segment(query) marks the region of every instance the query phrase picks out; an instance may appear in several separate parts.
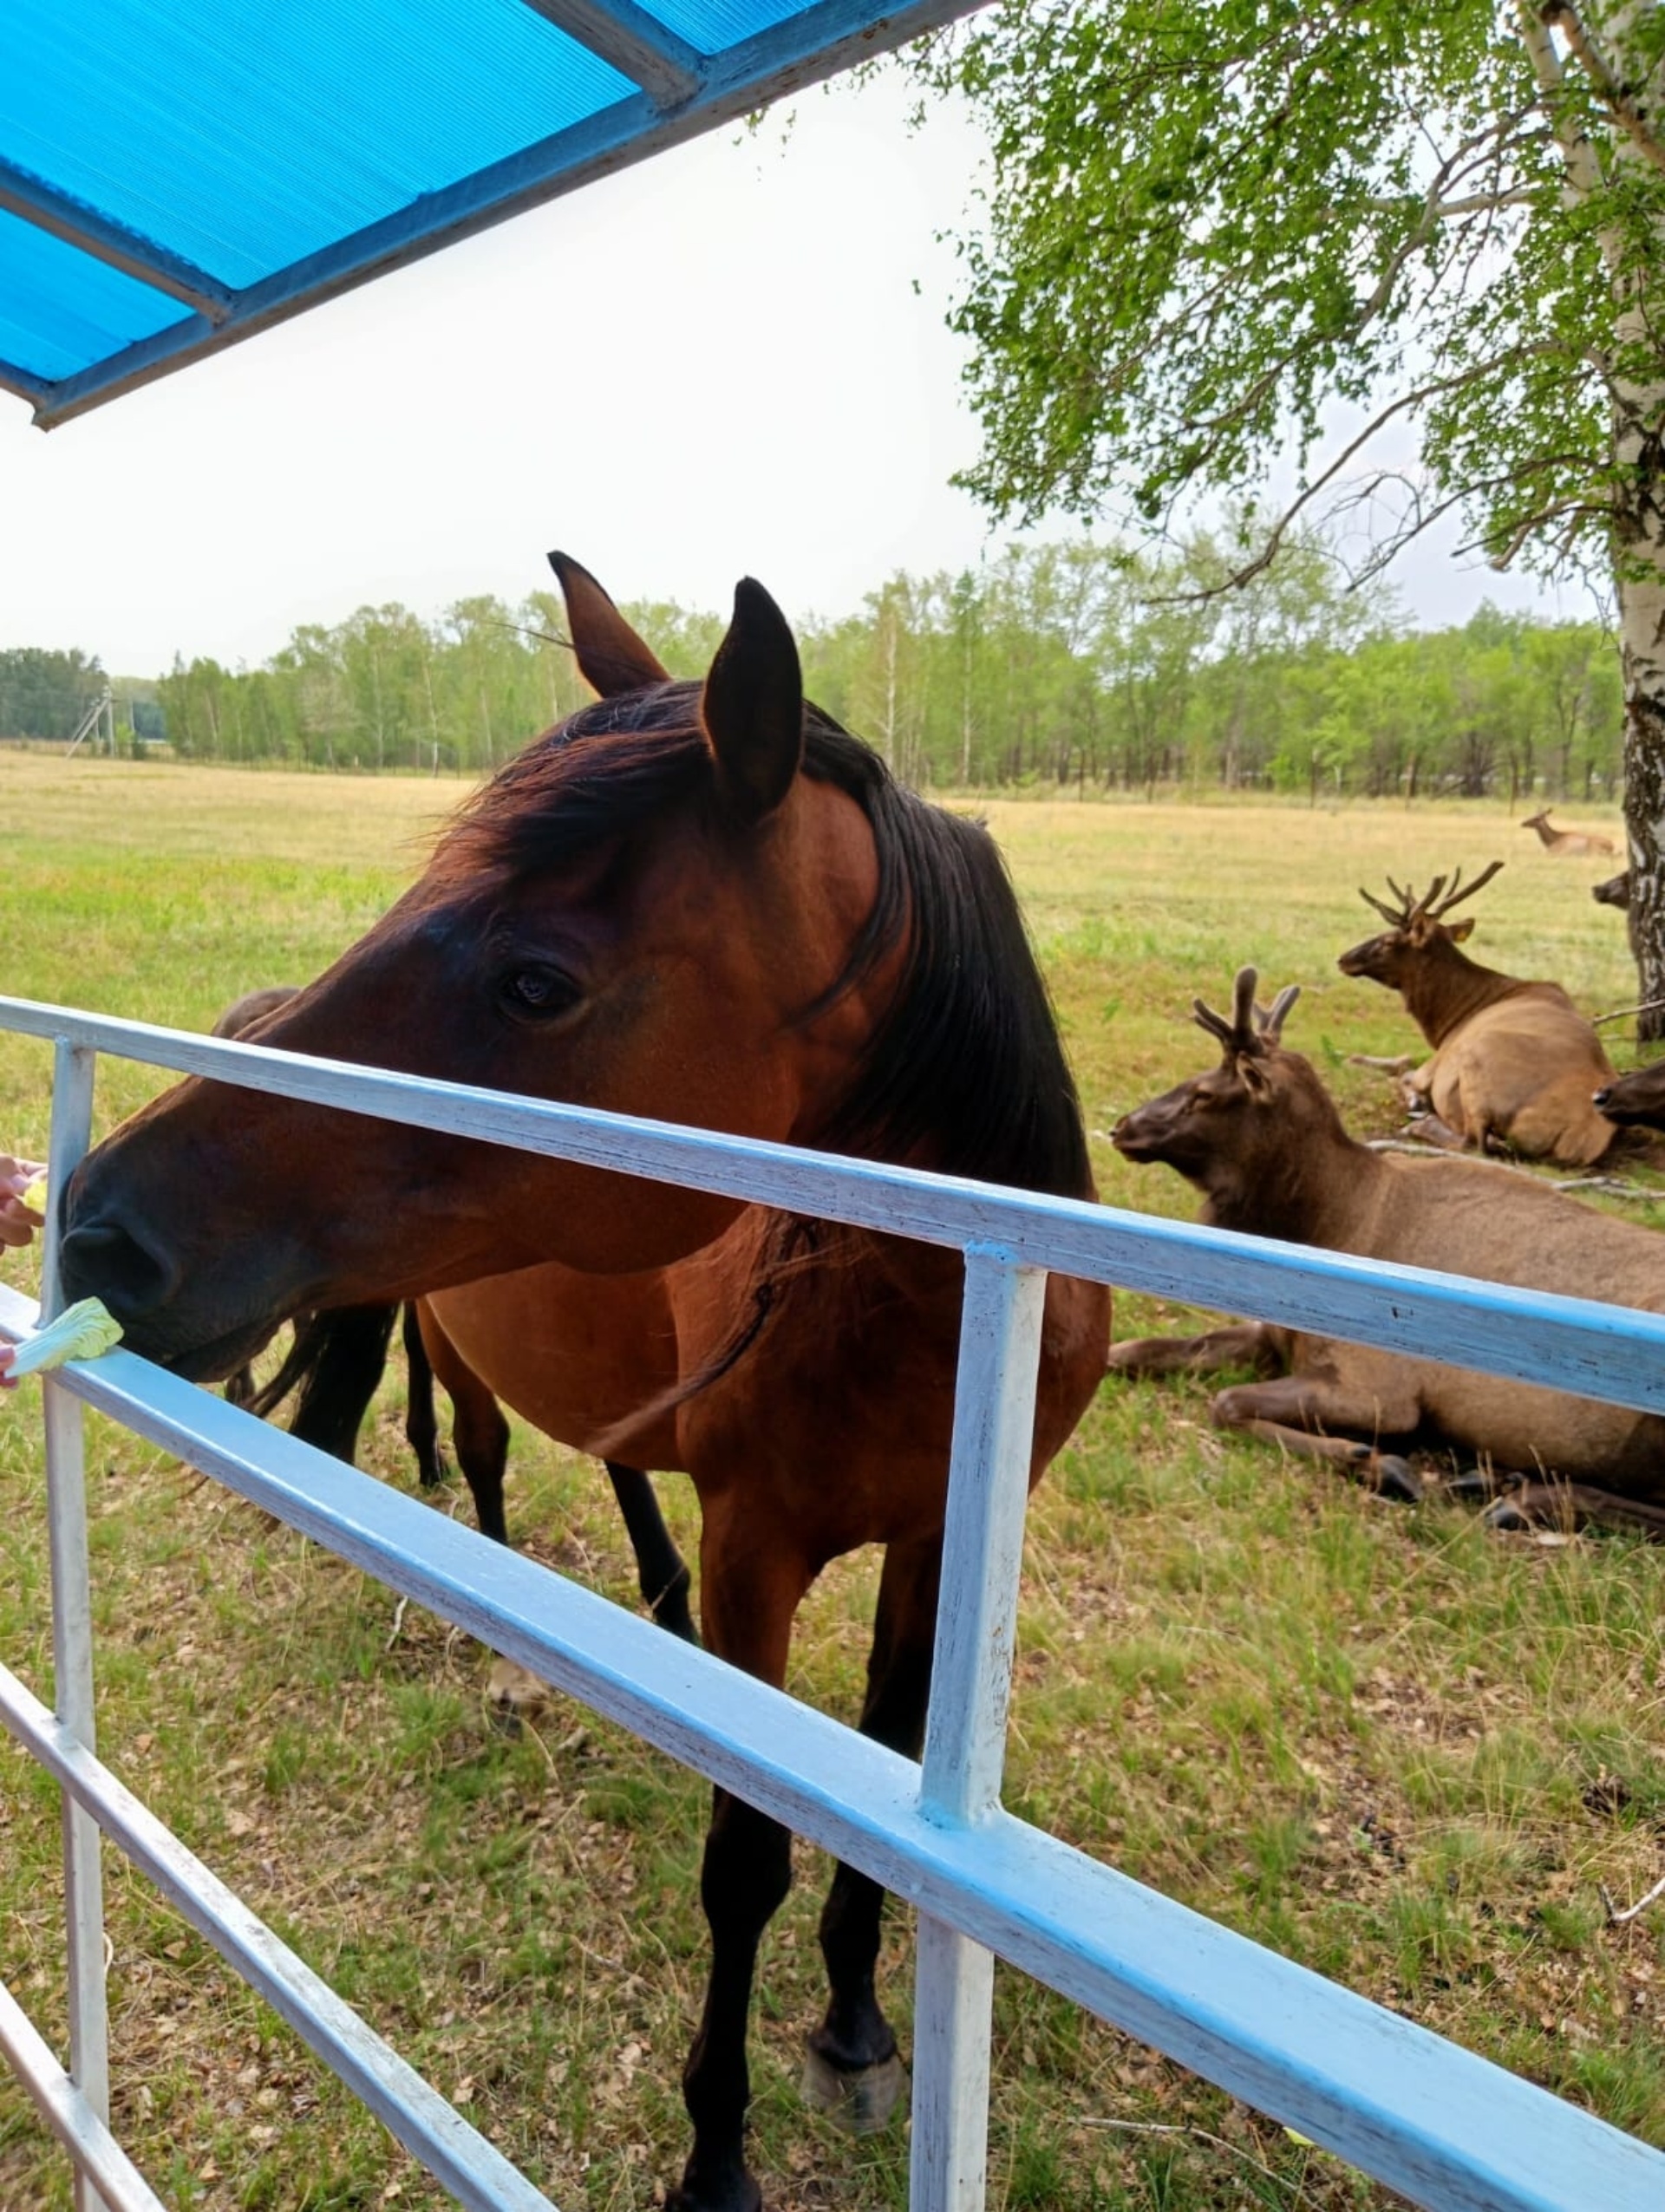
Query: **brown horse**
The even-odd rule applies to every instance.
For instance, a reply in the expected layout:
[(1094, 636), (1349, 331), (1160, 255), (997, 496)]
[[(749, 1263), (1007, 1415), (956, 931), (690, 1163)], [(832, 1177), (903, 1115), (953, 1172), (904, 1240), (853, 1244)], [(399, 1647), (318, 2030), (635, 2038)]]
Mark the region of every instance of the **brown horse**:
[[(225, 1393), (230, 1400), (264, 1418), (297, 1396), (290, 1432), (318, 1449), (355, 1465), (361, 1429), (384, 1373), (398, 1305), (382, 1304), (297, 1315), (291, 1348), (269, 1381), (258, 1385), (249, 1360), (225, 1380)], [(510, 1431), (494, 1397), (444, 1341), (428, 1316), (453, 1412), (453, 1443), (484, 1534), (508, 1543), (504, 1487)], [(639, 1470), (610, 1459), (606, 1467), (632, 1548), (641, 1592), (651, 1616), (686, 1641), (697, 1642), (689, 1600), (692, 1579), (664, 1522), (650, 1477)], [(402, 1309), (402, 1341), (407, 1369), (406, 1433), (424, 1490), (437, 1487), (445, 1478), (434, 1395), (435, 1371), (418, 1303), (407, 1302)], [(298, 995), (298, 986), (279, 985), (252, 989), (225, 1009), (212, 1026), (215, 1036), (242, 1040)]]
[[(528, 748), (464, 807), (420, 881), (355, 948), (261, 1030), (263, 1043), (1085, 1197), (1093, 1191), (1077, 1099), (1009, 882), (988, 834), (898, 786), (872, 752), (805, 702), (793, 635), (767, 593), (748, 579), (704, 684), (673, 682), (592, 577), (557, 556), (578, 665), (602, 698)], [(917, 1755), (925, 1713), (940, 1565), (963, 1271), (955, 1255), (593, 1169), (193, 1080), (145, 1108), (86, 1161), (67, 1191), (62, 1256), (70, 1296), (96, 1289), (120, 1315), (133, 1347), (198, 1378), (223, 1372), (286, 1313), (426, 1295), (441, 1333), (488, 1389), (563, 1442), (691, 1474), (702, 1504), (701, 1607), (708, 1646), (762, 1679), (782, 1682), (795, 1609), (825, 1563), (868, 1542), (885, 1546), (862, 1730)], [(683, 2078), (693, 2150), (670, 2203), (682, 2212), (753, 2212), (761, 2196), (745, 2163), (746, 2034), (757, 1945), (790, 1882), (790, 1837), (775, 1822), (717, 1791), (702, 1879), (713, 1959), (702, 2019)], [(815, 2077), (876, 2122), (905, 2081), (874, 1987), (882, 1892), (841, 1867), (821, 1921), (831, 2001), (811, 2044)], [(1048, 1291), (1031, 1473), (1036, 1479), (1088, 1403), (1105, 1366), (1109, 1300), (1100, 1288), (1054, 1278)]]

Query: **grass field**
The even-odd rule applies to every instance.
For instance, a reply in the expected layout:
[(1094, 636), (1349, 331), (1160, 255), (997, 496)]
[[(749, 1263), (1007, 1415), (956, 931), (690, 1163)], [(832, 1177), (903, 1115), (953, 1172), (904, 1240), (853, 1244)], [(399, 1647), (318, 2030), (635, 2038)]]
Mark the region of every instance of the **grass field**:
[[(1202, 1385), (1108, 1387), (1034, 1504), (1008, 1802), (1133, 1875), (1665, 2144), (1665, 1905), (1618, 1930), (1604, 1926), (1598, 1883), (1628, 1899), (1658, 1877), (1665, 1830), (1665, 1553), (1612, 1538), (1553, 1543), (1485, 1537), (1464, 1507), (1397, 1508), (1210, 1430)], [(662, 1759), (570, 1707), (512, 1740), (493, 1726), (473, 1647), (133, 1438), (94, 1423), (89, 1452), (103, 1757), (565, 2208), (645, 2208), (681, 2162), (678, 2075), (703, 1973), (695, 1882), (706, 1791)], [(1287, 1036), (1316, 1057), (1362, 1133), (1394, 1126), (1388, 1086), (1343, 1055), (1410, 1049), (1409, 1028), (1386, 995), (1338, 975), (1335, 954), (1373, 927), (1355, 889), (1505, 856), (1511, 865), (1478, 903), (1479, 957), (1562, 981), (1593, 1011), (1634, 997), (1621, 919), (1588, 899), (1601, 864), (1554, 863), (1498, 810), (1002, 803), (989, 809), (1026, 898), (1095, 1130), (1211, 1057), (1186, 1016), (1193, 993), (1224, 1006), (1238, 963), (1306, 989)], [(0, 756), (2, 989), (194, 1027), (247, 987), (313, 974), (388, 902), (458, 786), (58, 762)], [(171, 2204), (317, 2212), (446, 2201), (140, 1881), (109, 1861), (116, 2129)], [(998, 1980), (992, 2203), (1137, 2212), (1385, 2204), (1382, 2191), (1014, 1974)], [(755, 2043), (755, 2162), (775, 2212), (905, 2203), (904, 2132), (854, 2144), (795, 2100), (802, 2033), (819, 2013), (815, 1922), (826, 1867), (800, 1850), (798, 1884), (765, 1949)], [(55, 2034), (62, 2019), (56, 1798), (30, 1763), (0, 1741), (0, 1974)], [(631, 1602), (628, 1553), (593, 1465), (518, 1432), (511, 1474), (511, 1526), (534, 1554)], [(0, 1654), (45, 1696), (51, 1688), (36, 1400), (0, 1407)], [(792, 1687), (829, 1710), (854, 1713), (875, 1574), (866, 1556), (829, 1571), (804, 1609)], [(68, 2173), (19, 2091), (0, 2080), (0, 2208), (68, 2206)], [(0, 1036), (0, 1140), (40, 1148), (47, 1109), (44, 1050)], [(1126, 1168), (1099, 1134), (1094, 1150), (1107, 1200), (1188, 1217), (1192, 1196), (1167, 1171)], [(388, 1480), (412, 1483), (390, 1389), (365, 1458)], [(887, 1946), (890, 2007), (907, 2043), (911, 1935), (897, 1914)], [(106, 1063), (100, 1126), (132, 1109), (157, 1079)], [(1178, 1315), (1127, 1298), (1117, 1334), (1179, 1324)], [(666, 1507), (691, 1549), (689, 1495), (669, 1478)]]

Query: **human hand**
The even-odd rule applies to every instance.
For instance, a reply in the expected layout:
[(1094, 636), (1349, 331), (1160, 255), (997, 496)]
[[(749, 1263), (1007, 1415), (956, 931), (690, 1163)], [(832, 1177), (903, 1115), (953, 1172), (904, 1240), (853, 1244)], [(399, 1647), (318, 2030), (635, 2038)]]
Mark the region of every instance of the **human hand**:
[(41, 1224), (40, 1215), (26, 1207), (21, 1196), (31, 1181), (44, 1172), (40, 1164), (0, 1152), (0, 1247), (19, 1247), (28, 1244)]
[(11, 1375), (10, 1371), (14, 1356), (14, 1348), (10, 1343), (0, 1343), (0, 1389), (15, 1389), (17, 1386), (17, 1379)]

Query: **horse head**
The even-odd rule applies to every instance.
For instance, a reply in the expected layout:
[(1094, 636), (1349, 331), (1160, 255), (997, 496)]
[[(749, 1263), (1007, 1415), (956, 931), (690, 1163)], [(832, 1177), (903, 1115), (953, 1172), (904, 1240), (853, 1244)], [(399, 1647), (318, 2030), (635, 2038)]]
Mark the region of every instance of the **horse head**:
[[(675, 682), (593, 577), (565, 556), (554, 556), (579, 666), (600, 696), (519, 754), (453, 818), (420, 880), (319, 979), (267, 1018), (260, 1042), (294, 1052), (769, 1139), (801, 1137), (822, 1120), (872, 1029), (865, 968), (850, 962), (877, 894), (872, 836), (862, 806), (829, 775), (805, 773), (806, 708), (792, 630), (767, 591), (748, 578), (736, 588), (732, 623), (702, 682)], [(226, 1371), (246, 1346), (297, 1308), (393, 1299), (552, 1259), (597, 1274), (662, 1267), (715, 1237), (738, 1210), (731, 1202), (476, 1142), (192, 1079), (155, 1100), (88, 1158), (69, 1191), (62, 1257), (72, 1295), (95, 1289), (121, 1320), (133, 1346), (199, 1377)]]

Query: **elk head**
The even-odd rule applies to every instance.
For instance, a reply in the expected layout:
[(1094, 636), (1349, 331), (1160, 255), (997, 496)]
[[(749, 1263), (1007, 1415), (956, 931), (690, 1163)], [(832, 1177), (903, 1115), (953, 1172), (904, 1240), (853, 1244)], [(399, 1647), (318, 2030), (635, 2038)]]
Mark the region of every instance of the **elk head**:
[(1591, 897), (1596, 904), (1628, 910), (1630, 897), (1630, 874), (1628, 869), (1592, 886)]
[(1473, 896), (1503, 868), (1504, 861), (1495, 859), (1469, 883), (1462, 883), (1460, 868), (1435, 878), (1420, 898), (1409, 884), (1402, 889), (1389, 878), (1387, 884), (1397, 904), (1391, 906), (1361, 886), (1360, 895), (1389, 925), (1387, 930), (1355, 945), (1340, 956), (1337, 963), (1343, 975), (1371, 980), (1391, 989), (1402, 989), (1415, 963), (1426, 961), (1433, 949), (1459, 944), (1472, 933), (1472, 916), (1450, 924), (1443, 918), (1458, 904)]
[(1608, 1119), (1621, 1126), (1665, 1129), (1665, 1060), (1632, 1071), (1593, 1093), (1593, 1103)]
[(1290, 1216), (1303, 1210), (1293, 1191), (1327, 1130), (1342, 1134), (1333, 1105), (1307, 1060), (1281, 1046), (1282, 1024), (1300, 993), (1298, 985), (1281, 990), (1269, 1012), (1254, 1005), (1257, 973), (1247, 966), (1237, 973), (1230, 1021), (1195, 1000), (1193, 1019), (1223, 1047), (1220, 1066), (1188, 1080), (1120, 1119), (1111, 1135), (1122, 1156), (1140, 1164), (1159, 1162), (1175, 1169), (1205, 1192), (1207, 1218), (1224, 1225), (1298, 1237), (1302, 1229)]

